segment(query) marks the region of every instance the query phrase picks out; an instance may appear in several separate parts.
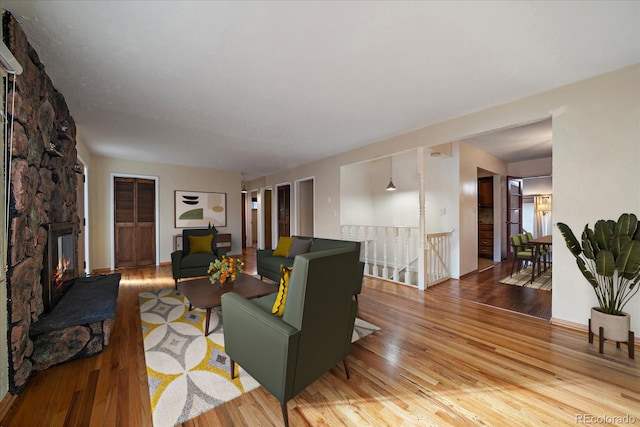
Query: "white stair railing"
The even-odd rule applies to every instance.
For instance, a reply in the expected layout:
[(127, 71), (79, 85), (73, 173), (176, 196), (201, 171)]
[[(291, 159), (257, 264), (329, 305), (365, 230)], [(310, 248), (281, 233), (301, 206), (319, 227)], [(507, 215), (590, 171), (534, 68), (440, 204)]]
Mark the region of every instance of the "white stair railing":
[[(341, 230), (342, 239), (361, 241), (361, 254), (362, 260), (365, 264), (364, 271), (366, 275), (412, 286), (419, 286), (419, 282), (421, 263), (417, 262), (420, 258), (420, 246), (419, 229), (414, 227), (371, 226), (363, 225), (342, 225)], [(425, 287), (434, 285), (450, 278), (450, 240), (451, 232), (427, 234), (424, 243), (425, 271)]]
[(425, 276), (427, 281), (427, 287), (440, 283), (447, 280), (451, 277), (450, 272), (450, 264), (451, 260), (450, 249), (450, 243), (452, 231), (439, 233), (427, 234), (426, 239), (426, 272)]

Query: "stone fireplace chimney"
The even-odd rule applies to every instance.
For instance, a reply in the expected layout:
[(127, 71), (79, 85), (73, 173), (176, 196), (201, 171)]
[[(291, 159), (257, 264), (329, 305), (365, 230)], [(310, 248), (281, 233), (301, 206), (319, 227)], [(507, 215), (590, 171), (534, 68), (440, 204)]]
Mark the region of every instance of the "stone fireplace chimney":
[[(11, 155), (12, 174), (10, 178), (9, 249), (7, 280), (9, 302), (9, 386), (12, 393), (19, 391), (26, 383), (33, 370), (34, 344), (29, 335), (30, 326), (40, 317), (44, 309), (42, 279), (45, 248), (48, 240), (47, 223), (69, 223), (78, 231), (79, 222), (76, 206), (76, 175), (74, 167), (77, 161), (75, 123), (69, 112), (64, 97), (54, 87), (35, 51), (17, 22), (9, 12), (3, 14), (3, 29), (4, 41), (24, 69), (24, 74), (10, 78), (8, 99), (15, 95), (15, 108), (8, 103), (9, 124), (13, 118), (13, 149)], [(11, 78), (16, 78), (15, 94), (12, 89)], [(78, 237), (76, 230), (73, 235), (75, 245)]]

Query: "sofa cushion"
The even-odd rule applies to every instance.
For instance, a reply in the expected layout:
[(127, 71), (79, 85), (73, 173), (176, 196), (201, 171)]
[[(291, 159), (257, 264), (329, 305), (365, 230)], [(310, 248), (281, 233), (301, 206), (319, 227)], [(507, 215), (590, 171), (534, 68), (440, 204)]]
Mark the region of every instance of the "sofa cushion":
[(302, 239), (295, 237), (293, 243), (289, 252), (287, 256), (289, 258), (293, 258), (297, 255), (309, 252), (310, 244), (311, 246), (312, 241), (307, 239)]
[(214, 254), (200, 253), (193, 253), (182, 257), (181, 268), (189, 268), (208, 267), (209, 263), (215, 260)]
[(213, 234), (202, 236), (194, 236), (190, 235), (188, 236), (189, 244), (189, 254), (196, 254), (198, 253), (213, 254), (212, 247)]
[(279, 256), (286, 257), (289, 253), (290, 250), (293, 243), (293, 238), (291, 237), (280, 237), (276, 248), (273, 252), (273, 256)]
[(286, 298), (292, 269), (293, 268), (282, 265), (281, 264), (280, 269), (281, 275), (278, 293), (272, 308), (272, 313), (276, 316), (283, 316), (286, 302)]

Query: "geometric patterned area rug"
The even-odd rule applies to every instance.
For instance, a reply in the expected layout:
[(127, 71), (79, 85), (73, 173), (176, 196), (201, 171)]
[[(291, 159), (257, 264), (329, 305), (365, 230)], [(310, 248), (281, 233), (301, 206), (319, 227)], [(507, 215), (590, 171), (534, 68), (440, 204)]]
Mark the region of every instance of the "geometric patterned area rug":
[[(176, 426), (258, 387), (260, 385), (238, 365), (239, 375), (232, 381), (229, 375), (230, 365), (228, 356), (224, 352), (224, 343), (221, 310), (212, 310), (210, 321), (210, 334), (204, 337), (204, 328), (206, 311), (201, 309), (188, 310), (188, 302), (182, 293), (173, 289), (166, 289), (156, 292), (144, 292), (139, 294), (140, 312), (145, 356), (153, 421), (155, 427)], [(357, 318), (352, 338), (353, 342), (380, 329), (376, 326)]]
[(552, 269), (549, 268), (539, 276), (536, 276), (532, 284), (531, 281), (531, 267), (527, 267), (511, 277), (508, 276), (500, 280), (499, 283), (538, 289), (548, 291), (552, 291)]

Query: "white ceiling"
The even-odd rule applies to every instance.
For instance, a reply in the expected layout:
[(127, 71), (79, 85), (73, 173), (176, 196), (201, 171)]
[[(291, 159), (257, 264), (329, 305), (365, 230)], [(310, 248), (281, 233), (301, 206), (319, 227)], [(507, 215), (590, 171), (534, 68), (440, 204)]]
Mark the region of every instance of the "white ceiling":
[(469, 138), (465, 138), (465, 142), (469, 143), (498, 158), (508, 163), (552, 157), (552, 118), (534, 123), (520, 126), (479, 135)]
[(79, 137), (96, 155), (233, 170), (255, 175), (273, 173), (446, 120), (640, 62), (640, 1), (385, 2), (336, 2), (44, 1), (0, 1), (0, 5), (14, 14), (27, 34), (57, 89), (62, 92), (77, 123)]

